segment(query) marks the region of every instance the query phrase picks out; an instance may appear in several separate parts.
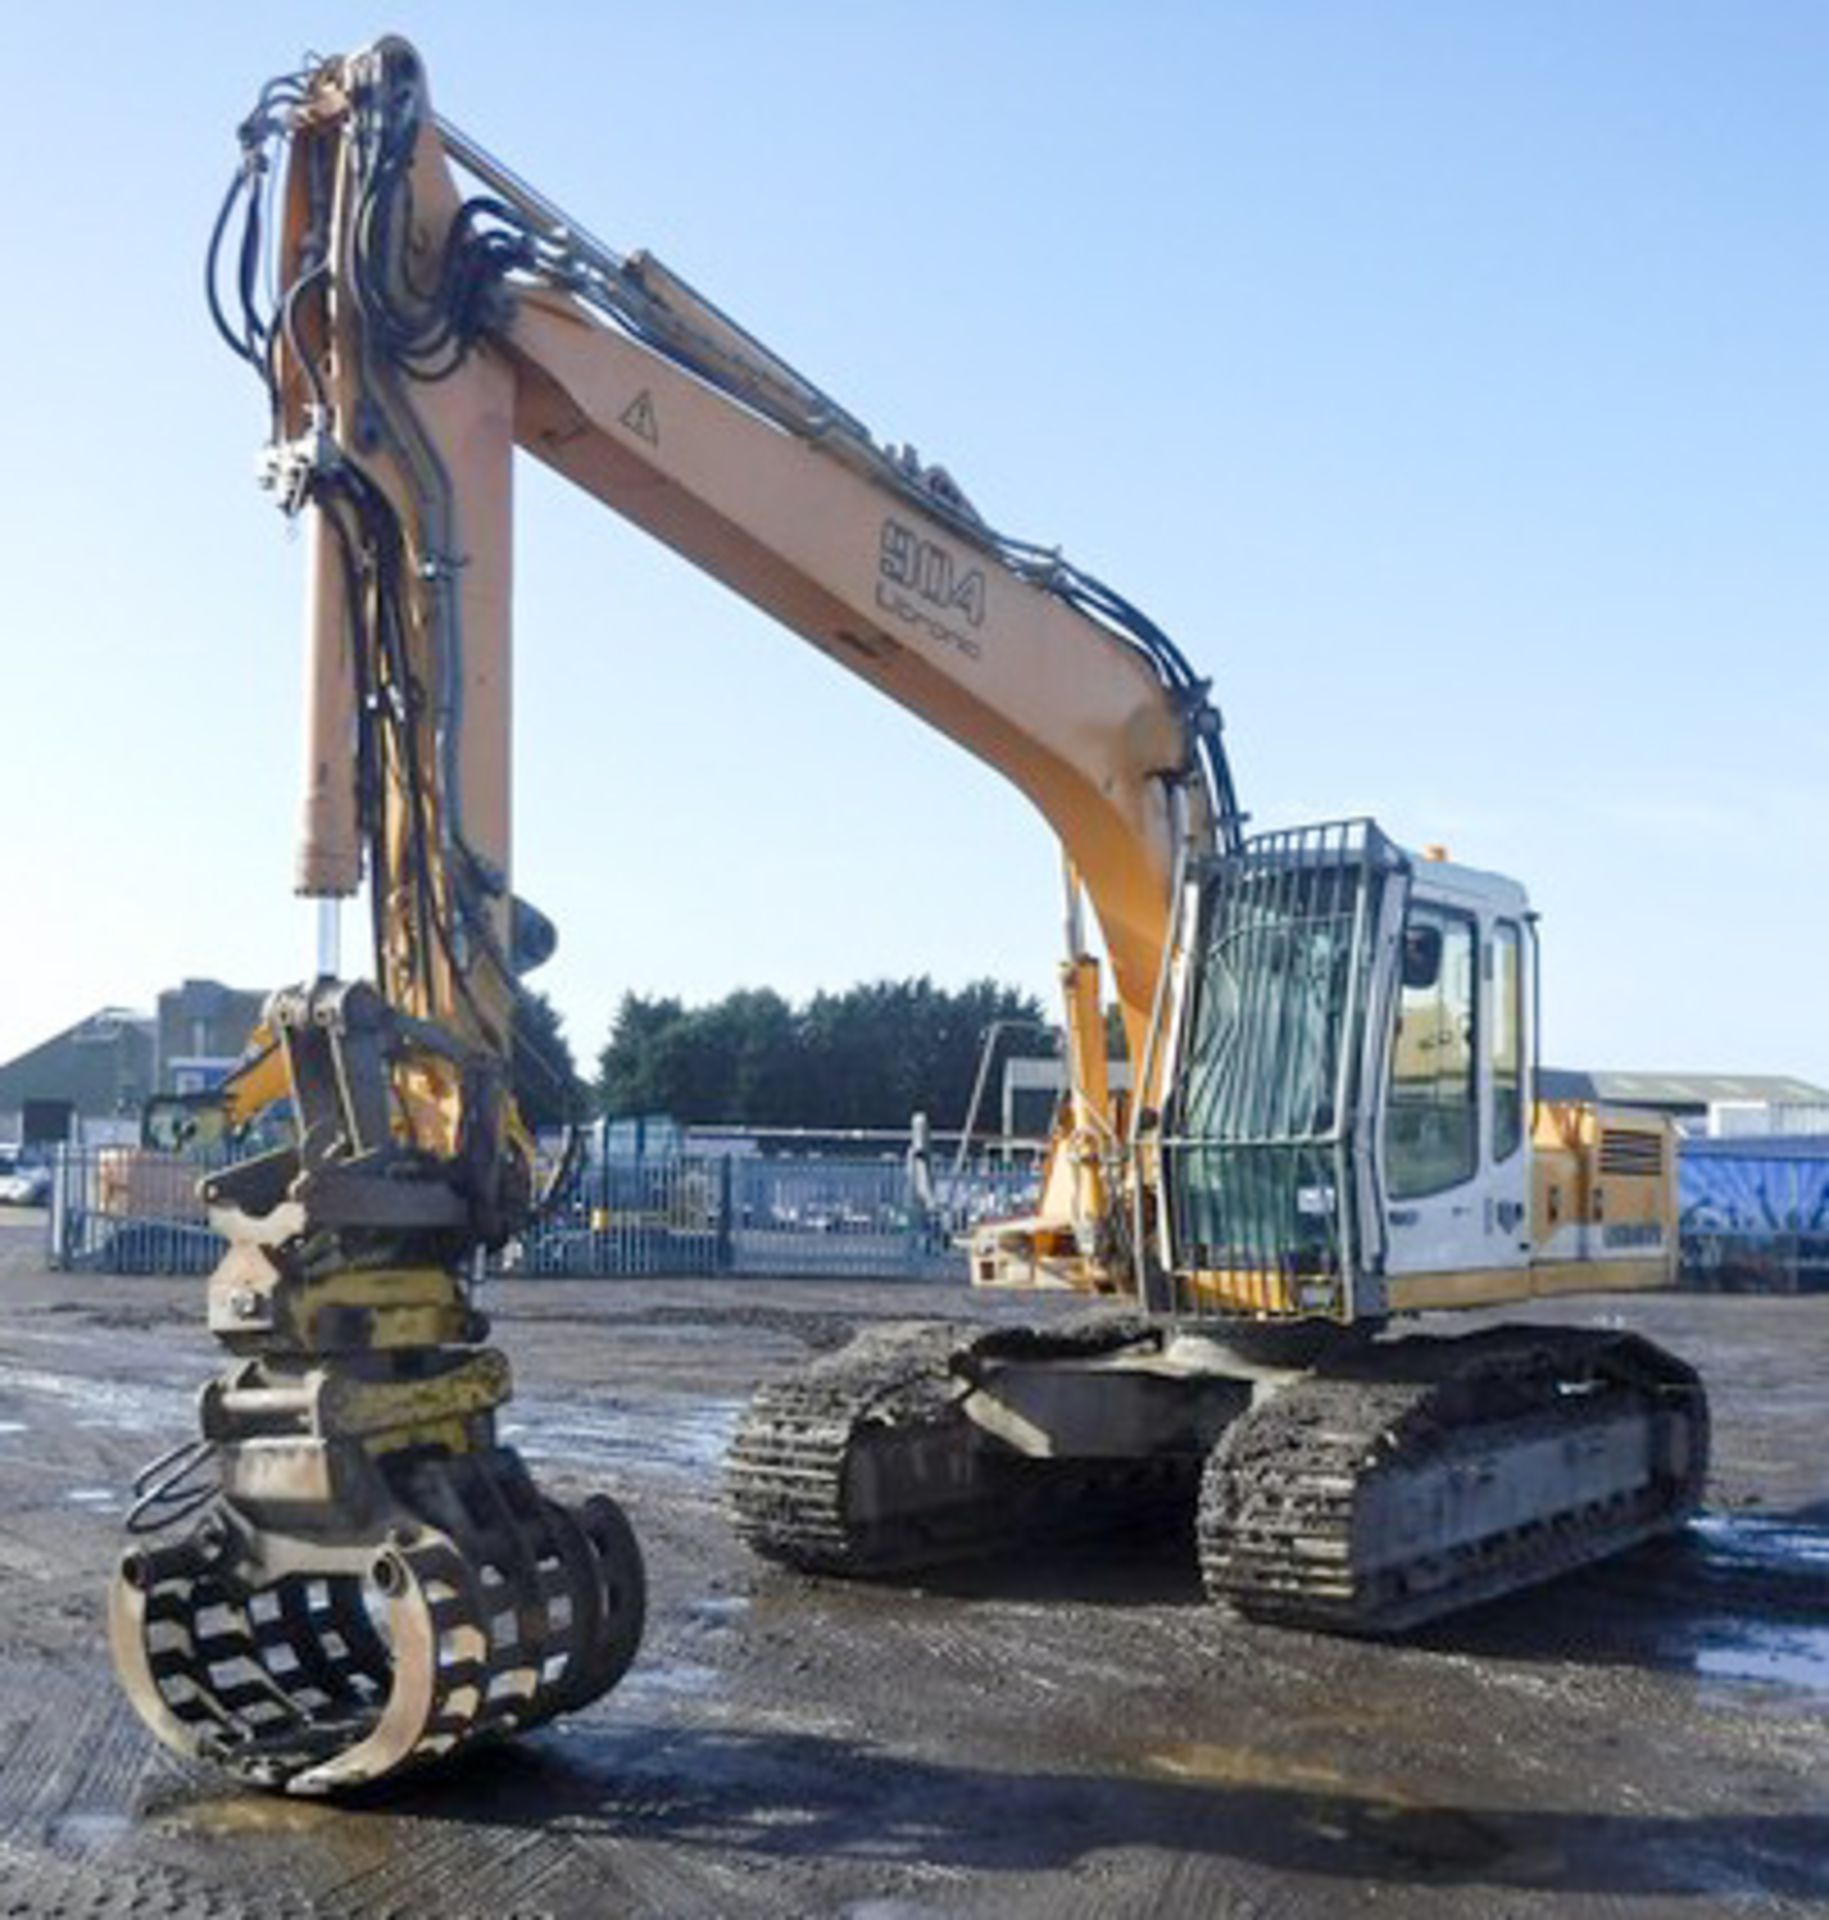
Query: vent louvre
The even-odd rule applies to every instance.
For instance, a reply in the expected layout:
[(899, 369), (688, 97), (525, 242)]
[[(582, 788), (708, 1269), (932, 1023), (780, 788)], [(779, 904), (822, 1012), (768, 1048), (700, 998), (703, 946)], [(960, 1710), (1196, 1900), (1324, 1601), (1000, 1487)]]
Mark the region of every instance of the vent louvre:
[(1652, 1177), (1660, 1176), (1664, 1168), (1664, 1139), (1662, 1134), (1609, 1128), (1602, 1131), (1599, 1156), (1599, 1170), (1604, 1175)]

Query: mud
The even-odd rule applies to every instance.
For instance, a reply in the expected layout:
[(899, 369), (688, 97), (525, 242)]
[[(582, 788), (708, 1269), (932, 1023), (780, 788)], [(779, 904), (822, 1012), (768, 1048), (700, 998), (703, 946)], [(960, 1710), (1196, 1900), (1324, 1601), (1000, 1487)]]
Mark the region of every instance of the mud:
[(605, 1485), (629, 1505), (650, 1564), (652, 1618), (644, 1654), (617, 1693), (561, 1727), (355, 1804), (328, 1806), (249, 1796), (156, 1753), (113, 1688), (102, 1642), (101, 1599), (133, 1469), (190, 1432), (194, 1391), (217, 1357), (201, 1328), (202, 1284), (47, 1275), (31, 1227), (0, 1227), (0, 1915), (842, 1915), (867, 1920), (943, 1915), (1539, 1915), (1829, 1911), (1829, 1300), (1682, 1299), (1570, 1305), (1574, 1321), (1626, 1320), (1701, 1364), (1716, 1400), (1718, 1461), (1707, 1517), (1684, 1537), (1394, 1646), (1357, 1645), (1226, 1621), (1201, 1601), (1187, 1542), (1092, 1544), (882, 1590), (808, 1582), (748, 1561), (718, 1516), (715, 1463), (751, 1384), (872, 1317), (1030, 1311), (944, 1289), (879, 1282), (496, 1282), (487, 1301), (522, 1386), (507, 1423), (544, 1480), (572, 1496)]

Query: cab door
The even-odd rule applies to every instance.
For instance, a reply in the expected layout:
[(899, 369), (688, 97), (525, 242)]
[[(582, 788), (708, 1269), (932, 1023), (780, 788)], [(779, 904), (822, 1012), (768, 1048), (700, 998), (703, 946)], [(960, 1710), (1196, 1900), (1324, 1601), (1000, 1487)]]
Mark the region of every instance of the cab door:
[(1451, 897), (1412, 899), (1406, 921), (1386, 1093), (1383, 1164), (1391, 1274), (1454, 1272), (1526, 1265), (1529, 1257), (1525, 1131), (1525, 939), (1520, 920)]

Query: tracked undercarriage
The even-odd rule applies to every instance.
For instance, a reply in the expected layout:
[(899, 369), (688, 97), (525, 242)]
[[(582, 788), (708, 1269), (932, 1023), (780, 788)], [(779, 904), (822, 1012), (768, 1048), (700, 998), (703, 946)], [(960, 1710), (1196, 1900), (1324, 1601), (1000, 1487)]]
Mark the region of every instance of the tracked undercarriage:
[(1206, 1465), (1198, 1515), (1199, 1562), (1208, 1592), (1259, 1618), (1352, 1633), (1396, 1633), (1609, 1555), (1681, 1525), (1701, 1498), (1707, 1460), (1707, 1409), (1695, 1372), (1647, 1341), (1623, 1334), (1519, 1326), (1454, 1339), (1411, 1338), (1372, 1347), (1279, 1393), (1227, 1432)]
[(1255, 1617), (1356, 1635), (1401, 1632), (1680, 1527), (1700, 1498), (1708, 1457), (1706, 1400), (1692, 1370), (1636, 1336), (1559, 1328), (1510, 1327), (1457, 1339), (1342, 1340), (1311, 1367), (1121, 1316), (1100, 1316), (1049, 1331), (924, 1324), (876, 1331), (756, 1394), (727, 1463), (727, 1495), (737, 1529), (761, 1555), (810, 1572), (868, 1577), (1001, 1549), (1026, 1538), (1130, 1524), (1192, 1530), (1207, 1592)]
[(1013, 1366), (1086, 1367), (1155, 1348), (1155, 1338), (1134, 1321), (1103, 1317), (1053, 1334), (950, 1323), (907, 1323), (874, 1330), (756, 1395), (740, 1425), (724, 1469), (729, 1507), (739, 1532), (761, 1554), (808, 1571), (861, 1576), (892, 1573), (980, 1555), (1027, 1536), (1133, 1523), (1189, 1509), (1196, 1485), (1198, 1454), (1185, 1447), (1055, 1458), (1020, 1450), (986, 1431), (992, 1405), (973, 1382)]

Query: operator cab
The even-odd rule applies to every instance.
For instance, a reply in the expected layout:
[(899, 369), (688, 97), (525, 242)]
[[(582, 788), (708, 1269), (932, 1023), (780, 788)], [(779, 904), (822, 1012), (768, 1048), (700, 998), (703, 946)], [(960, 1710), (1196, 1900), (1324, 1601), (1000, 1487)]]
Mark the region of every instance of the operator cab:
[(1262, 835), (1202, 865), (1192, 883), (1164, 1085), (1161, 1252), (1181, 1311), (1360, 1318), (1385, 1313), (1385, 1282), (1396, 1275), (1477, 1273), (1529, 1265), (1529, 1072), (1535, 945), (1525, 891), (1505, 877), (1403, 852), (1368, 820)]

